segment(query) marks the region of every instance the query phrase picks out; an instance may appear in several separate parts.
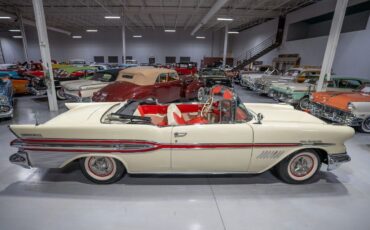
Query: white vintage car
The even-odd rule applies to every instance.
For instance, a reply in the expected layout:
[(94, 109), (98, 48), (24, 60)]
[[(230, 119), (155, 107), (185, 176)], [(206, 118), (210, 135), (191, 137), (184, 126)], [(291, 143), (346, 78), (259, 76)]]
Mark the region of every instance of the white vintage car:
[(64, 95), (67, 99), (78, 102), (90, 102), (93, 94), (109, 84), (117, 80), (118, 74), (123, 69), (110, 69), (106, 70), (99, 71), (94, 73), (94, 76), (90, 79), (83, 79), (68, 81), (64, 81), (60, 82), (61, 87)]
[(239, 99), (230, 88), (218, 85), (212, 88), (210, 96), (206, 103), (157, 104), (152, 101), (134, 101), (102, 103), (77, 103), (65, 104), (70, 110), (45, 123), (38, 125), (11, 125), (10, 129), (19, 138), (11, 142), (11, 146), (18, 148), (18, 152), (10, 156), (10, 162), (26, 167), (61, 168), (74, 161), (78, 161), (85, 176), (95, 183), (112, 183), (118, 181), (125, 173), (140, 174), (145, 173), (186, 174), (260, 173), (273, 169), (284, 182), (291, 183), (304, 183), (312, 179), (320, 169), (322, 163), (328, 164), (328, 171), (336, 168), (339, 164), (350, 161), (344, 142), (354, 135), (354, 129), (346, 126), (330, 125), (307, 113), (295, 110), (290, 105), (241, 103)]
[(256, 80), (264, 77), (273, 76), (279, 75), (281, 73), (276, 69), (267, 69), (265, 72), (261, 73), (246, 73), (241, 75), (240, 84), (241, 86), (246, 87), (250, 89), (254, 89), (255, 87), (255, 82)]

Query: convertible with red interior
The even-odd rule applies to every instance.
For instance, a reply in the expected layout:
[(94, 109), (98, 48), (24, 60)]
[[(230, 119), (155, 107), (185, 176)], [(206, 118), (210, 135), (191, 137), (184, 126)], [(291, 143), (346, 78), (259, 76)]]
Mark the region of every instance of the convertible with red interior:
[(112, 183), (118, 181), (125, 173), (138, 174), (149, 173), (186, 174), (260, 173), (273, 169), (282, 180), (288, 183), (304, 183), (312, 180), (320, 169), (322, 163), (328, 164), (328, 171), (336, 168), (339, 164), (350, 161), (344, 142), (353, 136), (354, 132), (351, 127), (328, 124), (307, 113), (299, 111), (288, 105), (242, 103), (232, 90), (223, 86), (215, 86), (211, 91), (211, 95), (205, 103), (184, 103), (158, 104), (150, 100), (130, 100), (123, 102), (99, 103), (77, 103), (65, 104), (70, 110), (41, 125), (10, 125), (10, 129), (17, 137), (10, 145), (18, 148), (18, 152), (10, 156), (10, 162), (29, 168), (34, 167), (61, 168), (77, 160), (85, 176), (92, 181), (98, 183)]

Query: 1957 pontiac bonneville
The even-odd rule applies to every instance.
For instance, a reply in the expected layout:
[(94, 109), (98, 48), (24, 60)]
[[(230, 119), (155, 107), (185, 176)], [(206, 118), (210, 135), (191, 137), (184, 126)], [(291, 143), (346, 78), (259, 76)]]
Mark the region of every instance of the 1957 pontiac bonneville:
[(351, 161), (346, 152), (344, 142), (353, 136), (355, 130), (346, 126), (330, 125), (307, 113), (295, 110), (290, 105), (268, 104), (243, 104), (230, 88), (218, 85), (212, 88), (209, 99), (204, 103), (157, 104), (153, 101), (139, 101), (131, 100), (123, 102), (97, 103), (79, 103), (65, 104), (70, 110), (45, 123), (38, 125), (11, 125), (10, 129), (19, 138), (11, 142), (12, 146), (19, 148), (18, 152), (10, 156), (10, 162), (26, 167), (61, 168), (73, 161), (78, 161), (85, 176), (93, 182), (106, 184), (118, 181), (126, 172), (134, 174), (147, 173), (167, 173), (176, 174), (185, 173), (208, 174), (233, 173), (261, 173), (272, 168), (282, 180), (288, 183), (304, 183), (310, 181), (320, 169), (322, 163), (328, 164), (328, 170), (332, 170), (341, 163)]

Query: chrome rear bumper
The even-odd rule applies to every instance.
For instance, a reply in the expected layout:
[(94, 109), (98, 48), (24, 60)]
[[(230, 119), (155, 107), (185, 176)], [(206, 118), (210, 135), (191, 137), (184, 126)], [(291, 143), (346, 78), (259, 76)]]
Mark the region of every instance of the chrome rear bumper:
[(346, 153), (341, 153), (337, 154), (328, 154), (328, 160), (327, 165), (328, 163), (327, 171), (331, 171), (339, 167), (342, 164), (351, 161), (351, 157)]
[(26, 152), (18, 151), (17, 153), (13, 154), (9, 157), (9, 161), (12, 163), (28, 169), (32, 168), (31, 167), (30, 162), (29, 164), (28, 156)]

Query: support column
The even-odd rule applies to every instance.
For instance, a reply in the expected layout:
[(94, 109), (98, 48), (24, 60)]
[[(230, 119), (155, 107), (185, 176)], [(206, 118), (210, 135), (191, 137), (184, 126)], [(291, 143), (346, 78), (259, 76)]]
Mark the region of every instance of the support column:
[(58, 111), (58, 106), (56, 98), (56, 94), (53, 74), (51, 61), (49, 44), (44, 12), (43, 4), (43, 0), (32, 0), (33, 4), (34, 11), (37, 31), (38, 32), (38, 36), (41, 54), (42, 61), (44, 70), (44, 75), (46, 79), (49, 108), (50, 111)]
[(224, 70), (226, 63), (227, 50), (228, 42), (228, 24), (226, 24), (225, 27), (224, 45), (223, 56), (223, 66), (222, 66)]
[(126, 40), (125, 25), (125, 18), (123, 15), (122, 35), (122, 50), (123, 60), (123, 64), (126, 64)]
[(28, 46), (25, 30), (23, 19), (23, 17), (21, 13), (19, 14), (20, 24), (20, 28), (22, 36), (22, 40), (24, 53), (25, 61), (27, 61), (27, 63), (29, 59), (28, 56)]
[(337, 0), (337, 1), (333, 18), (329, 35), (325, 52), (321, 70), (320, 77), (317, 84), (317, 91), (324, 91), (323, 86), (325, 79), (329, 80), (331, 75), (331, 71), (339, 38), (348, 2), (348, 0)]

